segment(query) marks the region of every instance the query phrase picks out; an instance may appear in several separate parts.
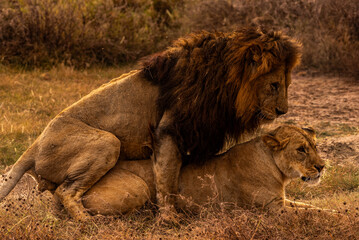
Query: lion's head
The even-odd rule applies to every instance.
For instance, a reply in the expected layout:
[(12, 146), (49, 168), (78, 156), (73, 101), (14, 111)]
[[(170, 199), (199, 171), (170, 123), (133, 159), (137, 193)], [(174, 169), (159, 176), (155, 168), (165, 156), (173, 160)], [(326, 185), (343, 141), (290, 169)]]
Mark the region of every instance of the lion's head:
[(273, 151), (274, 158), (278, 167), (287, 178), (296, 178), (300, 177), (302, 180), (311, 184), (315, 184), (319, 182), (322, 174), (325, 163), (319, 156), (317, 150), (315, 140), (315, 131), (311, 128), (304, 128), (302, 129), (291, 126), (282, 126), (262, 137), (263, 140)]
[(160, 86), (160, 95), (158, 103), (161, 114), (165, 111), (170, 111), (175, 122), (165, 130), (176, 138), (184, 160), (194, 160), (207, 159), (222, 149), (226, 137), (236, 138), (240, 137), (242, 133), (254, 130), (262, 123), (271, 120), (287, 112), (287, 89), (291, 81), (290, 75), (293, 68), (300, 60), (300, 44), (296, 42), (279, 32), (265, 32), (255, 29), (244, 29), (239, 31), (228, 33), (215, 33), (203, 32), (179, 39), (167, 50), (156, 54), (143, 60), (143, 74), (150, 81)]

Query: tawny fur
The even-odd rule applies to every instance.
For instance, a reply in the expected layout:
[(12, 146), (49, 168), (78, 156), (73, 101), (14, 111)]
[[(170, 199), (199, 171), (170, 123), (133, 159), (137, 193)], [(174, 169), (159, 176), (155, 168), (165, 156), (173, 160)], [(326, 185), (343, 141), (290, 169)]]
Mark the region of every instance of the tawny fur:
[[(182, 197), (177, 198), (176, 207), (186, 210), (198, 210), (198, 206), (203, 206), (208, 203), (227, 203), (246, 208), (256, 207), (273, 210), (277, 210), (285, 207), (308, 208), (316, 208), (308, 204), (288, 200), (285, 196), (285, 187), (292, 179), (300, 177), (309, 183), (318, 183), (324, 167), (324, 162), (319, 156), (316, 149), (315, 136), (310, 128), (305, 130), (292, 126), (282, 126), (269, 133), (245, 143), (237, 145), (224, 154), (210, 159), (201, 167), (194, 164), (189, 164), (182, 169), (180, 174), (179, 193)], [(111, 215), (121, 213), (140, 208), (144, 204), (128, 205), (124, 202), (143, 202), (155, 200), (155, 191), (154, 176), (151, 161), (147, 160), (127, 161), (120, 162), (105, 176), (107, 184), (103, 184), (101, 180), (91, 188), (91, 192), (85, 194), (85, 206), (90, 208), (92, 213)], [(123, 172), (127, 173), (128, 171), (132, 172), (133, 182), (128, 174), (126, 178), (116, 178), (115, 175)], [(135, 193), (133, 183), (136, 182), (141, 186), (146, 185), (142, 192)], [(100, 198), (103, 204), (94, 204), (90, 201)], [(106, 198), (111, 193), (117, 198)], [(130, 195), (118, 193), (122, 193), (128, 191)], [(106, 197), (101, 193), (106, 190)], [(137, 180), (140, 176), (142, 181)]]
[[(25, 172), (29, 171), (40, 180), (41, 185), (51, 187), (57, 197), (72, 216), (80, 220), (85, 220), (88, 216), (80, 200), (84, 193), (89, 189), (115, 165), (118, 160), (132, 160), (148, 158), (153, 154), (158, 203), (163, 206), (173, 204), (173, 194), (177, 192), (178, 175), (183, 162), (193, 163), (210, 158), (222, 148), (226, 139), (239, 137), (243, 132), (248, 131), (287, 112), (287, 89), (290, 82), (290, 74), (293, 67), (299, 60), (299, 44), (280, 33), (271, 32), (267, 33), (254, 29), (248, 29), (232, 33), (199, 33), (179, 40), (167, 50), (145, 60), (142, 69), (124, 75), (99, 88), (64, 110), (51, 121), (31, 146), (14, 165), (0, 188), (0, 201), (5, 198)], [(154, 128), (154, 150), (150, 146), (152, 136), (149, 129)]]

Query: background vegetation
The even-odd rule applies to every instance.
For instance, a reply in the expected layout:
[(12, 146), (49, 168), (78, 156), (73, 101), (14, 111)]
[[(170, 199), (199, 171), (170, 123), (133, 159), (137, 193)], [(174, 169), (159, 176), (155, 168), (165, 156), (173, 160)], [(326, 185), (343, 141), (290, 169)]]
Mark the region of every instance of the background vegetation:
[(359, 2), (354, 0), (212, 0), (55, 0), (3, 0), (0, 6), (0, 62), (4, 64), (13, 64), (22, 66), (47, 68), (60, 63), (81, 68), (97, 65), (116, 65), (132, 61), (151, 53), (162, 50), (174, 39), (187, 33), (199, 30), (222, 31), (231, 31), (240, 27), (252, 25), (281, 30), (301, 41), (304, 46), (303, 62), (301, 70), (310, 70), (314, 72), (332, 72), (348, 75), (359, 75), (359, 62), (357, 58), (359, 54)]

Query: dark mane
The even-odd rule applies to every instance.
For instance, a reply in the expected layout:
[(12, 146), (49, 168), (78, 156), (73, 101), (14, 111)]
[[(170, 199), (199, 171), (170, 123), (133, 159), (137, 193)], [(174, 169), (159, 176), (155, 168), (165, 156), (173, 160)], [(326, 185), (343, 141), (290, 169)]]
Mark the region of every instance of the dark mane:
[(289, 72), (300, 60), (300, 45), (279, 32), (264, 33), (256, 29), (245, 29), (230, 33), (216, 33), (202, 32), (178, 39), (171, 47), (164, 51), (153, 55), (142, 61), (142, 73), (146, 79), (160, 86), (160, 97), (158, 101), (159, 109), (163, 112), (168, 110), (172, 112), (175, 123), (164, 130), (175, 137), (180, 148), (184, 161), (197, 162), (215, 154), (222, 149), (226, 137), (237, 138), (241, 136), (244, 131), (251, 131), (257, 128), (259, 124), (255, 95), (255, 79), (284, 64)]

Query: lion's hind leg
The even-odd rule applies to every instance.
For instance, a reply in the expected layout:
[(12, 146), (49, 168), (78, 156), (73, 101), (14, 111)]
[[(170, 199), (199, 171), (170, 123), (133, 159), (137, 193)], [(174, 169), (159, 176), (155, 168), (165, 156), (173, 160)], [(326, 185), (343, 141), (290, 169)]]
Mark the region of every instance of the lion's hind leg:
[(146, 182), (139, 176), (125, 169), (116, 166), (112, 169), (99, 181), (85, 193), (82, 199), (83, 204), (91, 214), (112, 215), (124, 214), (138, 209), (144, 206), (146, 202), (150, 200), (150, 191)]
[(94, 139), (86, 145), (82, 147), (83, 151), (76, 154), (76, 156), (68, 170), (65, 181), (56, 189), (55, 194), (59, 199), (71, 216), (79, 220), (84, 220), (89, 216), (81, 201), (83, 194), (89, 189), (103, 176), (112, 168), (114, 167), (119, 157), (120, 149), (120, 141), (110, 133), (104, 132), (98, 139)]
[(76, 219), (80, 220), (84, 220), (89, 216), (82, 204), (81, 199), (82, 195), (89, 189), (116, 164), (120, 153), (121, 143), (119, 139), (111, 133), (98, 129), (92, 127), (76, 119), (66, 117), (62, 117), (54, 120), (39, 138), (39, 152), (35, 168), (35, 172), (44, 179), (54, 183), (58, 186), (54, 194), (60, 201), (69, 214)]

